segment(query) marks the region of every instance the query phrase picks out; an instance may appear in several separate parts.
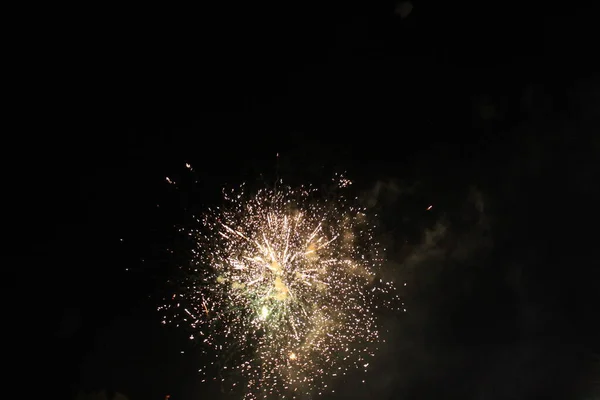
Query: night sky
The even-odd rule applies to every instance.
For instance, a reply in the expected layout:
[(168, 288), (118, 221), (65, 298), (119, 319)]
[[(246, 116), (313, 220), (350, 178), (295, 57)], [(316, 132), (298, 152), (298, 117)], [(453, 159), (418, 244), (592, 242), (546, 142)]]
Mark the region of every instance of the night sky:
[[(60, 386), (58, 398), (74, 398), (79, 391), (120, 392), (130, 400), (234, 399), (214, 385), (201, 385), (197, 373), (202, 358), (184, 330), (162, 325), (156, 307), (182, 254), (171, 227), (186, 222), (192, 211), (219, 204), (221, 187), (246, 182), (271, 185), (278, 176), (293, 185), (324, 180), (335, 172), (346, 171), (359, 195), (379, 217), (381, 239), (388, 249), (386, 268), (389, 276), (408, 285), (401, 290), (408, 312), (386, 317), (386, 344), (366, 376), (337, 381), (335, 398), (372, 399), (584, 399), (600, 393), (600, 336), (596, 303), (600, 294), (597, 250), (600, 170), (600, 81), (596, 75), (593, 32), (598, 13), (562, 4), (529, 9), (510, 3), (477, 6), (452, 2), (442, 4), (414, 0), (411, 14), (401, 19), (393, 2), (352, 2), (206, 5), (190, 9), (86, 10), (81, 18), (57, 25), (39, 39), (40, 58), (45, 66), (35, 79), (45, 113), (27, 116), (42, 126), (37, 134), (18, 135), (28, 157), (15, 162), (22, 205), (31, 221), (20, 226), (25, 246), (15, 250), (20, 264), (24, 255), (43, 311), (37, 331), (44, 348), (31, 363), (48, 372), (45, 378)], [(198, 183), (176, 191), (164, 178), (184, 176), (186, 162), (198, 173)]]

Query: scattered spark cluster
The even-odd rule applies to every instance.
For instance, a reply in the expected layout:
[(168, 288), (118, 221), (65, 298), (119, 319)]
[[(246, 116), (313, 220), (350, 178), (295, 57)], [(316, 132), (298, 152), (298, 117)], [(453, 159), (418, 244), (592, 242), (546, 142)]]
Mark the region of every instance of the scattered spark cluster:
[(177, 317), (172, 319), (165, 317), (164, 322), (188, 323), (194, 331), (190, 338), (201, 341), (209, 354), (216, 356), (213, 363), (218, 372), (216, 376), (208, 376), (209, 364), (200, 370), (206, 379), (232, 381), (232, 387), (243, 386), (246, 398), (301, 398), (332, 390), (331, 379), (355, 369), (366, 369), (380, 339), (377, 317), (379, 310), (394, 308), (398, 298), (394, 285), (378, 277), (377, 272), (383, 261), (380, 245), (374, 239), (374, 226), (369, 223), (364, 209), (340, 194), (352, 182), (342, 177), (335, 177), (336, 194), (326, 199), (322, 192), (312, 187), (263, 189), (253, 194), (246, 193), (244, 185), (237, 189), (224, 191), (224, 206), (210, 210), (197, 220), (199, 228), (184, 231), (194, 242), (192, 261), (186, 267), (186, 276), (179, 290), (160, 310)]

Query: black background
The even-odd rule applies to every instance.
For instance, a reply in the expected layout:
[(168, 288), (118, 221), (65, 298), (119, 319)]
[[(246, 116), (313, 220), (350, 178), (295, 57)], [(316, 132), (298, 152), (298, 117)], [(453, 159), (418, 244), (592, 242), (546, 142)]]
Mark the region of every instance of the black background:
[[(598, 190), (598, 84), (593, 51), (595, 14), (591, 9), (545, 4), (543, 9), (503, 3), (472, 4), (414, 2), (414, 10), (405, 20), (394, 14), (394, 3), (354, 2), (315, 4), (216, 4), (177, 9), (169, 7), (70, 9), (33, 37), (26, 72), (33, 91), (20, 93), (42, 107), (27, 114), (12, 139), (24, 155), (10, 159), (13, 181), (9, 194), (18, 204), (16, 236), (22, 244), (9, 250), (11, 265), (27, 265), (25, 284), (38, 300), (20, 315), (35, 325), (26, 336), (44, 348), (22, 363), (45, 371), (43, 379), (58, 385), (61, 398), (92, 390), (118, 391), (133, 399), (219, 398), (218, 387), (199, 385), (199, 356), (181, 330), (162, 326), (154, 307), (172, 270), (172, 225), (185, 221), (187, 208), (218, 203), (222, 185), (274, 180), (276, 174), (292, 183), (314, 181), (344, 169), (380, 213), (394, 279), (411, 283), (404, 293), (409, 311), (391, 321), (387, 350), (368, 377), (369, 385), (339, 382), (338, 398), (471, 399), (584, 398), (599, 370), (592, 363), (598, 348), (595, 305), (598, 283), (596, 246)], [(164, 181), (184, 175), (186, 161), (194, 166), (200, 184), (185, 186), (183, 196)], [(444, 226), (443, 240), (427, 248), (426, 232)]]

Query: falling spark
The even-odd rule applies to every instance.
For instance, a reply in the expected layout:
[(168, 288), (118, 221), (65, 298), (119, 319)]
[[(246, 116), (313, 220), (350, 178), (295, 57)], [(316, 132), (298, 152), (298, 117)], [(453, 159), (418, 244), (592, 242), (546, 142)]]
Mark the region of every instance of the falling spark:
[(428, 211), (432, 209), (433, 205), (429, 205), (427, 208)]
[[(374, 347), (379, 341), (379, 324), (374, 310), (395, 309), (398, 298), (394, 284), (375, 277), (383, 261), (381, 247), (374, 239), (374, 227), (366, 217), (366, 210), (339, 194), (330, 199), (312, 187), (264, 189), (249, 195), (242, 188), (224, 191), (224, 206), (206, 213), (197, 220), (201, 227), (184, 232), (193, 239), (193, 258), (186, 268), (188, 272), (180, 285), (181, 291), (160, 307), (160, 311), (171, 310), (174, 318), (168, 322), (179, 324), (184, 320), (195, 331), (192, 337), (201, 338), (208, 354), (216, 357), (214, 364), (220, 365), (219, 378), (228, 372), (234, 387), (243, 379), (246, 388), (245, 397), (249, 399), (264, 398), (268, 395), (277, 398), (295, 393), (313, 394), (331, 390), (328, 381), (339, 374), (369, 365), (365, 361), (374, 354)], [(348, 179), (335, 179), (337, 191), (352, 184)]]

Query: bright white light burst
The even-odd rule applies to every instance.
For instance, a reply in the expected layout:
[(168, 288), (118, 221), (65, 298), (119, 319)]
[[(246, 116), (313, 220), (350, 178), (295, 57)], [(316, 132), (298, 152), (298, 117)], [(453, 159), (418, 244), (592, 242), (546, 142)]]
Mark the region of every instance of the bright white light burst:
[(180, 293), (173, 295), (174, 302), (159, 309), (174, 308), (195, 331), (192, 336), (204, 342), (209, 354), (216, 355), (217, 379), (227, 381), (227, 377), (232, 378), (234, 387), (243, 381), (247, 398), (288, 397), (310, 396), (331, 389), (330, 378), (344, 375), (351, 369), (365, 369), (379, 339), (379, 330), (375, 311), (392, 307), (397, 297), (394, 285), (379, 278), (377, 272), (383, 260), (379, 244), (373, 239), (374, 227), (368, 221), (365, 210), (339, 193), (352, 183), (348, 179), (337, 177), (334, 195), (327, 198), (319, 191), (311, 187), (264, 189), (253, 195), (245, 194), (243, 186), (236, 190), (224, 191), (225, 206), (210, 211), (198, 220), (202, 227), (187, 232), (194, 240), (193, 258)]

